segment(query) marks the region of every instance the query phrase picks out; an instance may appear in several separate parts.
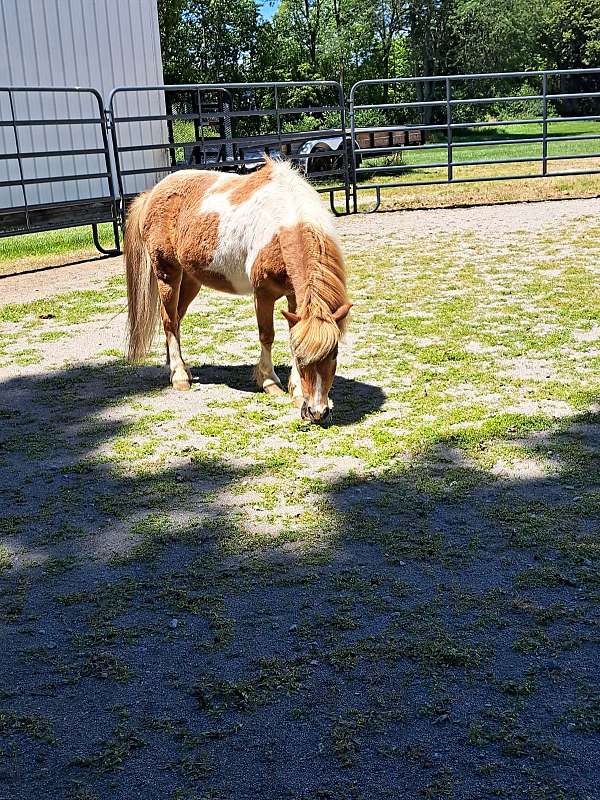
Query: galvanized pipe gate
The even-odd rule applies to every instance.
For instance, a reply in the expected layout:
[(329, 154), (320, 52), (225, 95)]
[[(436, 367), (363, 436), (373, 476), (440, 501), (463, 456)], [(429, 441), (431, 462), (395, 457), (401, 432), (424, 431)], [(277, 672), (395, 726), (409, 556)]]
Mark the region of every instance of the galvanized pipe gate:
[[(570, 170), (549, 170), (549, 162), (577, 159), (599, 159), (600, 152), (549, 153), (549, 144), (600, 140), (600, 128), (593, 134), (549, 135), (549, 125), (570, 122), (600, 122), (600, 103), (596, 103), (595, 113), (564, 116), (548, 114), (550, 104), (570, 100), (600, 100), (600, 91), (548, 92), (551, 79), (565, 79), (577, 76), (594, 80), (600, 89), (600, 68), (588, 69), (501, 73), (462, 74), (443, 76), (397, 78), (386, 80), (363, 80), (353, 85), (349, 95), (350, 141), (352, 150), (353, 178), (353, 211), (358, 212), (358, 192), (375, 191), (375, 205), (370, 211), (379, 210), (382, 189), (433, 185), (591, 174), (600, 174), (600, 164), (592, 164), (590, 168)], [(377, 150), (357, 149), (357, 117), (366, 113), (388, 114), (399, 110), (406, 119), (412, 111), (418, 111), (422, 118), (419, 122), (405, 124), (406, 131), (420, 131), (440, 138), (434, 143), (386, 148), (386, 154), (418, 152), (442, 151), (446, 158), (428, 162), (419, 160), (414, 163), (370, 166), (361, 166), (358, 160), (377, 155)], [(520, 80), (529, 85), (531, 81), (541, 81), (540, 93), (454, 97), (453, 90), (458, 83), (494, 81), (506, 82)], [(408, 87), (422, 90), (423, 86), (440, 88), (438, 99), (396, 100), (389, 102), (357, 103), (357, 95), (371, 87), (393, 89)], [(505, 119), (455, 119), (456, 111), (489, 105), (508, 107), (517, 103), (539, 105), (539, 113), (523, 119), (510, 115)], [(540, 126), (540, 134), (524, 137), (458, 140), (455, 133), (470, 130), (507, 128), (525, 126)], [(541, 144), (539, 153), (530, 152), (523, 156), (508, 155), (502, 158), (455, 158), (457, 151), (466, 148), (477, 151), (495, 147), (528, 146)], [(526, 163), (541, 163), (541, 170), (479, 176), (456, 174), (457, 168)], [(432, 175), (421, 180), (359, 183), (361, 177), (371, 174), (400, 176), (417, 170)], [(429, 121), (430, 111), (435, 111), (443, 118), (434, 124)]]
[[(297, 148), (312, 136), (320, 138), (339, 137), (343, 143), (347, 142), (345, 100), (341, 85), (334, 81), (304, 81), (300, 82), (276, 82), (169, 85), (115, 88), (108, 98), (107, 113), (112, 139), (121, 207), (137, 192), (130, 179), (139, 174), (163, 175), (194, 164), (205, 169), (248, 170), (262, 163), (264, 154), (279, 155), (284, 154), (296, 161), (302, 161)], [(325, 187), (316, 187), (319, 192), (329, 194), (332, 211), (339, 213), (335, 206), (335, 193), (344, 192), (344, 213), (350, 213), (351, 191), (348, 146), (343, 146), (335, 164), (328, 169), (318, 169), (319, 178), (337, 178), (339, 183)], [(302, 115), (333, 116), (334, 125), (325, 129), (294, 131), (286, 123), (289, 118)], [(144, 115), (124, 113), (119, 110), (119, 99), (151, 95), (153, 113)], [(153, 133), (152, 141), (140, 141), (132, 127), (139, 122), (158, 124)], [(136, 168), (134, 162), (136, 154), (144, 151), (159, 155), (154, 164)], [(320, 151), (311, 153), (311, 160), (324, 162), (332, 160), (331, 152)], [(192, 112), (172, 110), (177, 103), (183, 104), (187, 101), (193, 108)], [(307, 94), (312, 102), (288, 102), (292, 92), (302, 101)], [(184, 135), (191, 124), (196, 125), (196, 136), (192, 139)], [(220, 127), (218, 135), (205, 136), (205, 128)], [(174, 134), (175, 123), (179, 125), (183, 138), (178, 140)], [(169, 160), (159, 157), (168, 153), (172, 155)], [(225, 126), (229, 128), (230, 135), (224, 134)], [(184, 156), (181, 160), (176, 156), (178, 151)], [(248, 127), (258, 127), (257, 133)], [(165, 130), (165, 121), (171, 127)]]
[[(600, 138), (600, 68), (418, 77), (358, 81), (349, 92), (349, 128), (346, 123), (346, 102), (341, 84), (335, 81), (316, 81), (169, 85), (114, 88), (105, 105), (96, 89), (72, 87), (0, 87), (0, 236), (91, 223), (96, 246), (104, 253), (97, 236), (97, 223), (112, 222), (116, 253), (119, 249), (119, 226), (123, 225), (128, 199), (166, 174), (185, 167), (245, 171), (257, 168), (265, 153), (289, 158), (317, 181), (316, 190), (329, 195), (331, 210), (337, 214), (357, 213), (361, 191), (376, 195), (370, 212), (380, 208), (384, 189), (600, 173), (600, 147), (589, 147)], [(473, 173), (497, 165), (516, 165), (515, 169), (481, 175)], [(560, 132), (560, 125), (577, 122), (590, 130)], [(393, 132), (385, 146), (375, 143), (380, 131)], [(572, 103), (568, 114), (557, 113), (556, 106)], [(68, 188), (88, 185), (81, 198)], [(539, 170), (521, 170), (521, 166), (539, 163)], [(579, 81), (579, 92), (567, 89), (571, 82)], [(576, 164), (574, 169), (559, 168), (567, 160)], [(59, 162), (61, 175), (51, 168)], [(510, 111), (525, 107), (527, 114)], [(488, 107), (485, 115), (476, 111)]]
[[(0, 168), (0, 197), (9, 199), (0, 203), (0, 236), (4, 236), (88, 224), (92, 226), (94, 242), (100, 252), (105, 252), (98, 241), (97, 225), (102, 222), (112, 222), (116, 251), (119, 247), (118, 209), (103, 100), (99, 92), (92, 88), (70, 87), (39, 87), (1, 86), (0, 91)], [(55, 175), (52, 167), (58, 158), (63, 174)], [(83, 142), (83, 147), (73, 146), (76, 141)]]

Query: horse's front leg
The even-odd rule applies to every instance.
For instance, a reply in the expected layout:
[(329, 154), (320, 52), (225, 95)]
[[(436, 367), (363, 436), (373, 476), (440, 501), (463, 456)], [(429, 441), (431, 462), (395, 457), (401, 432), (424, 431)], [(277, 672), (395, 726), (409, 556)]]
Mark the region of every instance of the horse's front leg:
[(257, 288), (254, 294), (255, 307), (261, 346), (261, 354), (259, 362), (255, 369), (255, 378), (258, 385), (267, 393), (271, 395), (283, 395), (284, 391), (273, 367), (271, 352), (274, 339), (274, 324), (273, 320), (274, 306), (277, 297), (268, 290)]
[[(302, 389), (300, 376), (294, 354), (292, 352), (292, 364), (288, 386), (288, 392), (292, 399), (292, 403), (298, 408), (302, 407), (304, 400)], [(296, 313), (297, 305), (295, 295), (287, 295), (288, 310), (293, 313)]]

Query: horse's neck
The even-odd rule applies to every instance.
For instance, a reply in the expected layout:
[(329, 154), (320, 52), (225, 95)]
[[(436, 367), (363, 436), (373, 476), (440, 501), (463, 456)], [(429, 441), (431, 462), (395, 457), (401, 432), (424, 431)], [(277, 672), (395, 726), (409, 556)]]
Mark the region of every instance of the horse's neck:
[[(298, 308), (310, 314), (326, 308), (331, 291), (328, 280), (332, 273), (332, 259), (337, 257), (337, 245), (330, 243), (326, 234), (319, 229), (306, 223), (300, 223), (292, 228), (280, 232), (280, 242), (283, 259), (288, 279), (293, 288)], [(334, 270), (339, 272), (339, 263)]]

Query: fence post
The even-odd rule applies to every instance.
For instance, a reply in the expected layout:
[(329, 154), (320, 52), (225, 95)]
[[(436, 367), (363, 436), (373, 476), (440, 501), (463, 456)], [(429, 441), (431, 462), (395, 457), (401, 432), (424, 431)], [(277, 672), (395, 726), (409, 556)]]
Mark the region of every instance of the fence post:
[(545, 71), (542, 76), (542, 120), (542, 175), (547, 177), (548, 159), (548, 100), (547, 102), (548, 86), (547, 74)]
[(113, 166), (111, 158), (108, 134), (108, 130), (110, 125), (110, 118), (108, 113), (103, 107), (103, 100), (100, 94), (94, 93), (97, 102), (101, 128), (101, 133), (103, 145), (108, 185), (112, 203), (112, 224), (115, 247), (114, 251), (106, 251), (100, 246), (97, 235), (97, 225), (92, 226), (94, 242), (98, 250), (103, 253), (112, 255), (121, 253), (119, 231), (119, 210), (115, 190), (113, 172)]
[(108, 107), (105, 112), (107, 123), (107, 128), (110, 132), (112, 145), (112, 154), (114, 161), (115, 171), (120, 200), (120, 215), (121, 227), (124, 232), (125, 226), (125, 219), (126, 215), (125, 200), (123, 177), (121, 173), (120, 156), (114, 110), (114, 90), (109, 97)]
[(453, 178), (453, 137), (451, 95), (451, 81), (450, 77), (446, 77), (446, 103), (447, 125), (447, 138), (448, 182), (452, 182)]
[[(281, 122), (279, 105), (279, 101), (278, 88), (276, 84), (274, 87), (274, 99), (276, 119), (276, 129), (278, 141), (278, 150), (281, 154), (283, 148), (281, 136)], [(265, 149), (268, 151), (268, 144)]]
[(347, 124), (346, 119), (345, 96), (344, 90), (341, 82), (338, 82), (338, 100), (342, 138), (343, 165), (344, 177), (345, 210), (346, 214), (350, 214), (350, 171), (349, 144), (347, 140)]
[(352, 173), (352, 187), (353, 209), (353, 213), (358, 213), (357, 196), (356, 158), (355, 139), (355, 124), (354, 95), (356, 84), (351, 87), (349, 101), (350, 127), (350, 149), (351, 157), (349, 167)]
[(207, 169), (207, 162), (206, 147), (204, 133), (204, 126), (202, 116), (202, 107), (201, 92), (199, 88), (197, 91), (198, 117), (197, 122), (199, 126), (199, 130), (202, 149), (203, 166)]

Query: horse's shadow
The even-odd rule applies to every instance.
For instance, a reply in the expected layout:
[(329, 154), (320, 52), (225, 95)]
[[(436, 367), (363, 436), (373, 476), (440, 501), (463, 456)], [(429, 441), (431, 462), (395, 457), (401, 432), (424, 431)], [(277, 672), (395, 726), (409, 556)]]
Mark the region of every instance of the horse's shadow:
[[(386, 396), (381, 387), (336, 375), (330, 395), (334, 404), (333, 425), (350, 425), (358, 422), (368, 415), (380, 409), (384, 404)], [(261, 392), (253, 377), (253, 365), (203, 365), (192, 369), (193, 383), (204, 385), (222, 384), (238, 391), (252, 394)], [(290, 368), (286, 366), (277, 366), (276, 371), (285, 388), (289, 380)]]

